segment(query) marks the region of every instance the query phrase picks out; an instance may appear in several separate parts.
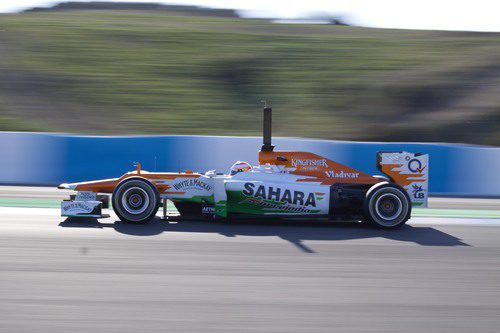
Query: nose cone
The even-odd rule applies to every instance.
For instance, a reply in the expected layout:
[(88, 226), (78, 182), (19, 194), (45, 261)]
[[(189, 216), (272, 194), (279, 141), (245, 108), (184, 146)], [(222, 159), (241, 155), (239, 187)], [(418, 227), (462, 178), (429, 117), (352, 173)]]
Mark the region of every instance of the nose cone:
[(64, 183), (60, 184), (57, 188), (59, 189), (63, 189), (72, 190), (76, 188), (76, 185), (75, 184), (71, 184)]

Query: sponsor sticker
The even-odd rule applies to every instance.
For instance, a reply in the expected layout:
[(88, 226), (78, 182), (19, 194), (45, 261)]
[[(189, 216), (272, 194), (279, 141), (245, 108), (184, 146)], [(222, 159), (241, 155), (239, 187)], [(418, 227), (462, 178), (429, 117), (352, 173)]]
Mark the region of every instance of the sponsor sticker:
[(409, 160), (408, 164), (408, 168), (411, 172), (416, 173), (422, 173), (425, 169), (427, 167), (423, 166), (422, 167), (422, 162), (418, 159), (416, 158), (412, 158), (414, 159)]
[[(283, 209), (282, 205), (285, 204), (297, 206), (302, 206), (306, 208), (310, 207), (312, 208), (316, 207), (316, 202), (317, 198), (315, 192), (306, 192), (277, 187), (261, 185), (257, 186), (252, 183), (245, 183), (242, 193), (246, 196), (251, 198), (249, 202), (256, 204), (274, 205), (278, 204), (279, 208)], [(266, 199), (266, 202), (262, 201)]]
[(255, 184), (251, 183), (245, 183), (244, 187), (243, 194), (247, 196), (252, 196), (256, 198), (261, 198), (267, 200), (271, 200), (279, 202), (286, 202), (290, 204), (305, 206), (309, 206), (316, 207), (316, 201), (315, 194), (311, 192), (309, 193), (305, 193), (301, 191), (285, 189), (275, 187), (260, 185), (255, 190)]
[(178, 191), (181, 190), (199, 190), (210, 191), (212, 190), (212, 186), (203, 181), (199, 179), (195, 179), (191, 178), (189, 179), (183, 180), (172, 185), (174, 189)]
[(326, 176), (329, 178), (357, 178), (359, 177), (359, 173), (349, 172), (342, 171), (338, 172), (336, 172), (333, 170), (328, 170), (330, 171), (325, 171)]
[(411, 193), (414, 199), (424, 199), (425, 197), (425, 192), (422, 185), (413, 184), (412, 186)]
[(96, 201), (97, 195), (95, 192), (85, 191), (78, 191), (76, 195), (75, 201)]
[(203, 206), (202, 209), (202, 214), (215, 214), (215, 207), (213, 206)]
[(92, 213), (101, 203), (102, 202), (96, 201), (63, 201), (61, 205), (61, 210), (63, 215), (69, 215), (88, 214)]
[(327, 160), (325, 159), (292, 159), (292, 166), (295, 167), (323, 167), (328, 168)]

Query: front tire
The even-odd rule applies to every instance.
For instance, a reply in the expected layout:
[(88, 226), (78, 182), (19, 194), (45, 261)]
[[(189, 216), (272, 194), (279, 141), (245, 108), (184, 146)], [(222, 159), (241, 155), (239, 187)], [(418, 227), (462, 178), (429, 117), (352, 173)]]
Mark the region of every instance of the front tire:
[(409, 196), (405, 190), (399, 185), (392, 183), (383, 182), (375, 185), (367, 192), (365, 199), (364, 208), (365, 220), (371, 224), (384, 229), (392, 229), (400, 227), (407, 222), (411, 215), (411, 201)]
[(130, 223), (145, 223), (153, 219), (157, 212), (160, 204), (160, 197), (158, 191), (155, 186), (145, 179), (143, 178), (134, 177), (122, 181), (113, 191), (112, 198), (113, 209), (120, 220)]

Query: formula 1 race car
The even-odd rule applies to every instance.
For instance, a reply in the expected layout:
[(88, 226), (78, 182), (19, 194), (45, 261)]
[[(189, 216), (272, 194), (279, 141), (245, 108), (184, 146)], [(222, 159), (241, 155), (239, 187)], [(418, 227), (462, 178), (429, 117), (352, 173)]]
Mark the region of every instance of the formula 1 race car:
[(122, 221), (133, 223), (145, 223), (153, 218), (162, 204), (166, 207), (166, 199), (173, 202), (181, 217), (201, 217), (211, 219), (231, 219), (240, 217), (319, 218), (364, 221), (385, 229), (401, 226), (410, 218), (412, 206), (427, 207), (429, 159), (427, 154), (403, 152), (377, 152), (376, 159), (377, 168), (384, 175), (370, 175), (312, 153), (291, 151), (275, 151), (271, 141), (271, 130), (272, 108), (264, 107), (263, 144), (259, 153), (259, 165), (251, 166), (243, 161), (233, 164), (230, 174), (222, 174), (212, 170), (202, 174), (188, 170), (181, 173), (155, 173), (142, 171), (139, 163), (135, 171), (129, 172), (118, 178), (67, 184), (62, 184), (57, 188), (79, 191), (61, 204), (62, 216), (81, 216), (102, 217), (102, 209), (108, 206), (108, 194), (112, 194), (111, 198), (113, 210)]

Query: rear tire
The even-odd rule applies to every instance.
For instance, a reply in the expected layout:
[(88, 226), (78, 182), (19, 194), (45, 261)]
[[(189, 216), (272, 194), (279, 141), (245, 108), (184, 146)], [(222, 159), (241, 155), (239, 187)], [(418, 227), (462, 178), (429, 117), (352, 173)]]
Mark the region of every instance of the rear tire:
[(398, 185), (393, 183), (382, 182), (373, 186), (368, 191), (365, 198), (364, 207), (365, 220), (369, 223), (380, 228), (387, 229), (394, 229), (399, 227), (406, 223), (411, 216), (411, 200), (405, 189)]
[(161, 200), (157, 188), (144, 178), (135, 177), (123, 180), (115, 189), (112, 196), (113, 209), (120, 220), (130, 223), (145, 223), (154, 218), (159, 208)]

